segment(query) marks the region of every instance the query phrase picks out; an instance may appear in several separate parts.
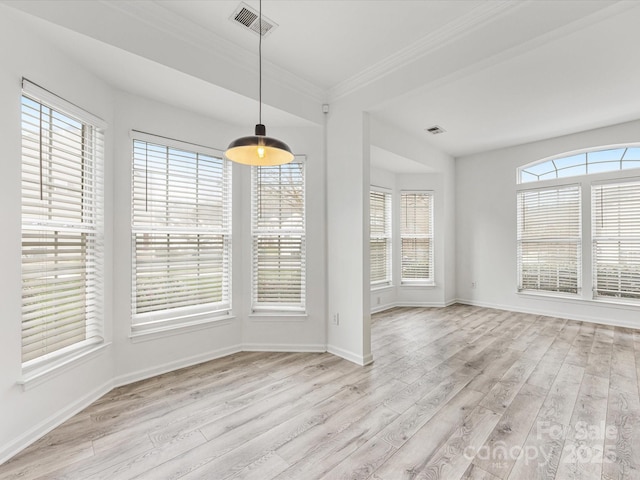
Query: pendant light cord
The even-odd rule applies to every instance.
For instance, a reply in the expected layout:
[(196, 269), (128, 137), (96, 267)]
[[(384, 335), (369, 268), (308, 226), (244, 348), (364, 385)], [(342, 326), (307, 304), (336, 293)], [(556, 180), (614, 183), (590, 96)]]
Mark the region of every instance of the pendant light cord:
[(262, 56), (261, 52), (262, 42), (262, 10), (261, 6), (262, 4), (262, 0), (259, 0), (259, 123), (262, 124), (261, 116), (262, 112)]

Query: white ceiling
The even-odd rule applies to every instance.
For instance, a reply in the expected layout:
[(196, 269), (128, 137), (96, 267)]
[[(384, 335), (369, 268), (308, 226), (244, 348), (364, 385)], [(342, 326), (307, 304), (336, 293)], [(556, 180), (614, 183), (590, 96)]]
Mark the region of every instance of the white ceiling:
[(504, 51), (488, 65), (481, 63), (464, 73), (414, 91), (380, 108), (377, 114), (419, 135), (425, 127), (438, 124), (448, 131), (431, 139), (432, 143), (456, 156), (554, 137), (640, 118), (640, 30), (637, 26), (640, 19), (640, 2), (633, 2), (633, 9), (610, 16), (611, 11), (601, 11), (572, 26), (566, 26), (550, 35), (534, 39), (522, 47)]
[[(263, 45), (264, 58), (279, 64), (296, 75), (313, 83), (324, 89), (328, 89), (395, 54), (407, 46), (421, 39), (426, 33), (452, 21), (480, 4), (484, 0), (459, 1), (373, 0), (263, 0), (263, 14), (277, 23), (278, 27), (265, 38)], [(249, 34), (228, 18), (240, 4), (240, 0), (159, 0), (155, 2), (172, 12), (216, 33), (249, 50), (257, 49), (258, 36)], [(245, 0), (246, 4), (257, 9), (259, 3), (255, 0)]]
[[(334, 102), (347, 97), (377, 118), (415, 134), (454, 157), (640, 118), (640, 2), (593, 0), (514, 1), (492, 0), (263, 0), (263, 13), (280, 25), (263, 41), (266, 117), (274, 125), (307, 125), (321, 121), (320, 104)], [(255, 83), (258, 38), (228, 20), (241, 1), (161, 0), (78, 2), (70, 0), (31, 1), (25, 0), (4, 2), (31, 15), (29, 20), (45, 39), (55, 43), (116, 87), (237, 123), (255, 123)], [(447, 133), (432, 137), (423, 130), (438, 123)], [(248, 4), (257, 9), (258, 0), (247, 0)]]

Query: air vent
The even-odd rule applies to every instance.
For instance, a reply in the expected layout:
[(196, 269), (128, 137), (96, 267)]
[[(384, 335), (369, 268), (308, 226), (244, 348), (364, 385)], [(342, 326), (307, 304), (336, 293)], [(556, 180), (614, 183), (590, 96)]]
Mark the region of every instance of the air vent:
[(436, 125), (432, 127), (426, 129), (427, 132), (433, 134), (433, 135), (440, 134), (446, 132), (442, 127)]
[(260, 22), (259, 16), (259, 12), (254, 9), (245, 3), (241, 3), (236, 9), (230, 17), (230, 20), (237, 25), (258, 35), (260, 34), (260, 23), (262, 28), (262, 36), (264, 37), (278, 26), (275, 22), (262, 15), (262, 22)]

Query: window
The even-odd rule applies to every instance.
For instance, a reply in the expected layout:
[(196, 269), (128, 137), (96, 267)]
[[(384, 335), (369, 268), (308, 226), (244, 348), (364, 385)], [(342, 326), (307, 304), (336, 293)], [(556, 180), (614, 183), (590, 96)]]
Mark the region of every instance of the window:
[(433, 283), (434, 279), (433, 264), (433, 194), (429, 192), (401, 192), (401, 217), (400, 221), (401, 239), (401, 283)]
[(391, 265), (391, 248), (392, 244), (391, 235), (391, 193), (379, 190), (370, 190), (370, 282), (373, 287), (390, 285), (392, 280)]
[[(520, 291), (545, 291), (581, 295), (582, 299), (637, 303), (640, 298), (640, 181), (637, 176), (640, 165), (640, 143), (620, 146), (600, 147), (578, 153), (565, 154), (532, 163), (519, 169), (518, 183), (541, 182), (544, 188), (518, 191), (518, 262)], [(576, 185), (562, 185), (562, 178), (580, 176)], [(591, 217), (591, 222), (581, 223), (583, 207), (585, 219)], [(581, 292), (583, 280), (591, 289)], [(587, 242), (582, 242), (582, 238), (591, 238), (591, 252)], [(581, 206), (581, 199), (587, 199), (589, 194), (592, 200)], [(583, 258), (591, 260), (591, 264), (582, 264)]]
[(276, 166), (252, 167), (252, 302), (254, 311), (267, 310), (281, 310), (304, 311), (305, 307), (306, 262), (305, 213), (305, 170), (303, 161), (296, 158), (292, 163)]
[(212, 313), (223, 314), (230, 310), (231, 256), (231, 166), (229, 161), (223, 159), (221, 153), (211, 149), (134, 132), (132, 174), (133, 318), (134, 330), (144, 330), (161, 324), (178, 326), (199, 320), (205, 321), (211, 319)]
[(22, 180), (21, 184), (22, 234), (22, 360), (25, 371), (44, 366), (102, 342), (103, 318), (103, 130), (105, 126), (101, 120), (24, 79), (22, 102)]
[(545, 180), (612, 171), (640, 168), (640, 146), (626, 146), (614, 148), (601, 149), (544, 160), (532, 163), (519, 169), (519, 183), (525, 183)]
[(517, 236), (518, 250), (519, 290), (524, 291), (530, 290), (574, 294), (579, 294), (581, 286), (581, 206), (579, 185), (566, 187), (519, 191), (517, 199)]
[(594, 296), (610, 298), (640, 299), (640, 181), (621, 183), (601, 184), (592, 186), (592, 214), (594, 281)]

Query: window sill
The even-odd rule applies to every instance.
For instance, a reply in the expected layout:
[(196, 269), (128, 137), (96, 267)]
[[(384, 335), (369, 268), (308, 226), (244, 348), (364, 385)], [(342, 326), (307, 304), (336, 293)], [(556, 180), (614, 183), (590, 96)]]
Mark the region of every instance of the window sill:
[(212, 327), (225, 326), (231, 324), (236, 317), (232, 315), (227, 315), (210, 318), (212, 317), (196, 319), (179, 323), (169, 323), (161, 321), (138, 325), (133, 326), (129, 337), (133, 343), (148, 341), (156, 339), (200, 330)]
[(411, 288), (413, 287), (418, 288), (422, 288), (426, 287), (429, 288), (433, 288), (437, 286), (434, 281), (425, 281), (423, 282), (417, 281), (413, 282), (401, 282), (400, 286), (403, 288)]
[(384, 284), (380, 285), (372, 285), (371, 288), (371, 292), (376, 292), (394, 289), (396, 287), (392, 284)]
[(640, 308), (640, 301), (635, 301), (628, 299), (624, 299), (614, 300), (608, 297), (596, 297), (589, 301), (591, 301), (596, 304), (603, 304), (609, 306), (628, 309)]
[(584, 300), (579, 292), (578, 294), (566, 293), (553, 292), (530, 290), (518, 290), (516, 293), (519, 295), (537, 297), (541, 297), (554, 299), (565, 299)]
[(584, 298), (578, 295), (564, 294), (542, 293), (527, 291), (525, 292), (515, 292), (520, 296), (537, 298), (554, 301), (568, 301), (572, 303), (579, 304), (621, 309), (628, 310), (636, 310), (640, 309), (640, 303), (636, 303), (632, 301), (616, 301), (600, 297), (594, 298)]
[(95, 345), (91, 345), (86, 347), (60, 359), (58, 361), (49, 363), (23, 374), (17, 383), (22, 386), (23, 391), (29, 390), (49, 380), (54, 377), (72, 369), (96, 357), (104, 350), (112, 344), (110, 343), (102, 343)]
[(272, 311), (257, 311), (249, 314), (248, 318), (252, 321), (261, 322), (299, 322), (306, 321), (309, 315), (305, 312)]

